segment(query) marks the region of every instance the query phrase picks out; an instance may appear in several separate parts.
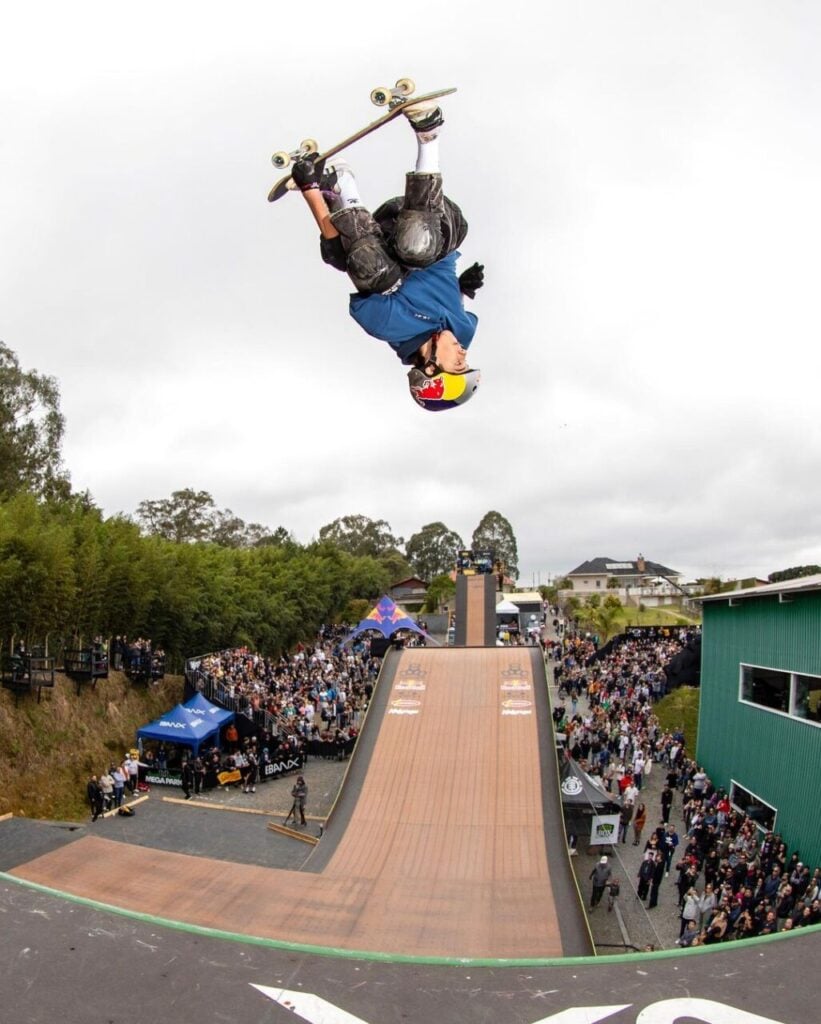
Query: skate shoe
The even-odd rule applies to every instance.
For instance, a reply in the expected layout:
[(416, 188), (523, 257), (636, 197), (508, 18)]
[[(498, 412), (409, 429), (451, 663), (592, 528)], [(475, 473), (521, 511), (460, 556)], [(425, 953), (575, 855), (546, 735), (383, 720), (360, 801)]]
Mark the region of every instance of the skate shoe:
[(403, 114), (407, 118), (416, 134), (422, 142), (431, 141), (437, 137), (444, 122), (444, 118), (441, 109), (434, 100), (416, 104), (411, 103), (403, 110)]

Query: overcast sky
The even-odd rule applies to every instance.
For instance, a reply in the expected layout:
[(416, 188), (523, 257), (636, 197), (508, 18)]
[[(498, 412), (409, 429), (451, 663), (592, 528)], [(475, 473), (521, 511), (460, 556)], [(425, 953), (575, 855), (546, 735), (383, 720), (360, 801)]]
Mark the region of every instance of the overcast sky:
[[(408, 7), (361, 3), (57, 3), (32, 1), (6, 10), (0, 40), (0, 336), (24, 364), (58, 378), (67, 425), (64, 455), (75, 489), (88, 489), (107, 514), (133, 513), (139, 502), (185, 487), (208, 490), (219, 507), (309, 541), (321, 526), (346, 513), (384, 519), (404, 538), (437, 519), (468, 539), (483, 514), (493, 508), (509, 518), (518, 539), (522, 585), (541, 582), (597, 555), (628, 561), (640, 553), (689, 575), (742, 576), (821, 560), (819, 289), (821, 278), (821, 6), (810, 1), (540, 2), (417, 1)], [(277, 176), (269, 155), (310, 135), (329, 146), (377, 115), (369, 91), (408, 74), (422, 90), (453, 85), (440, 147), (446, 188), (471, 222), (462, 263), (484, 262), (487, 284), (470, 306), (480, 317), (470, 362), (482, 369), (482, 388), (469, 406), (434, 417), (411, 403), (400, 363), (385, 344), (366, 336), (347, 315), (348, 279), (319, 262), (316, 229), (297, 194), (268, 205), (266, 195)], [(399, 192), (416, 153), (412, 134), (401, 118), (347, 153), (369, 206)]]

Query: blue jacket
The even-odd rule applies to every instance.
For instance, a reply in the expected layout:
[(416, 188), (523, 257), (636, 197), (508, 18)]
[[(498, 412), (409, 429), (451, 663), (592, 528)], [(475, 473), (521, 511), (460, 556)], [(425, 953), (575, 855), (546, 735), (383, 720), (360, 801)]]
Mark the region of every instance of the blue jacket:
[(429, 267), (410, 271), (397, 291), (386, 295), (352, 295), (350, 299), (350, 314), (368, 334), (388, 343), (404, 364), (410, 364), (415, 353), (434, 332), (447, 329), (452, 332), (463, 347), (468, 348), (476, 330), (477, 316), (465, 311), (456, 273), (456, 261), (461, 253), (454, 251)]

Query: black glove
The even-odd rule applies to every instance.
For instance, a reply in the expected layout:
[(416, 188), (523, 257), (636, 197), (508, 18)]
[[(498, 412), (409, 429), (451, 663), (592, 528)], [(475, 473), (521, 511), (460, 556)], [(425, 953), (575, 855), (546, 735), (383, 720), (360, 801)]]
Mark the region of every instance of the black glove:
[(472, 299), (475, 297), (475, 292), (484, 285), (484, 265), (477, 262), (467, 269), (459, 276), (458, 280), (461, 293)]
[(292, 177), (299, 189), (303, 192), (319, 188), (326, 161), (318, 159), (319, 154), (313, 153), (296, 161), (292, 169)]

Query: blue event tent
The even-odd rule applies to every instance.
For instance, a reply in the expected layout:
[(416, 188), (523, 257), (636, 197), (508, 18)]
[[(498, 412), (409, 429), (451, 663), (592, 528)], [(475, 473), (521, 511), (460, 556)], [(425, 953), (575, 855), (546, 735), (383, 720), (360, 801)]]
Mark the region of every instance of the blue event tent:
[(234, 713), (207, 700), (201, 693), (197, 693), (182, 705), (190, 714), (203, 717), (205, 721), (215, 723), (220, 727), (227, 725), (235, 718)]
[(148, 739), (190, 746), (195, 757), (202, 743), (209, 739), (216, 740), (221, 723), (205, 714), (198, 714), (182, 704), (178, 704), (165, 714), (137, 730), (137, 737), (142, 740)]

